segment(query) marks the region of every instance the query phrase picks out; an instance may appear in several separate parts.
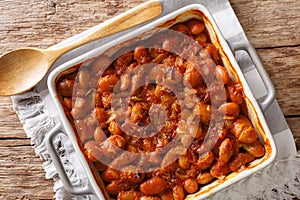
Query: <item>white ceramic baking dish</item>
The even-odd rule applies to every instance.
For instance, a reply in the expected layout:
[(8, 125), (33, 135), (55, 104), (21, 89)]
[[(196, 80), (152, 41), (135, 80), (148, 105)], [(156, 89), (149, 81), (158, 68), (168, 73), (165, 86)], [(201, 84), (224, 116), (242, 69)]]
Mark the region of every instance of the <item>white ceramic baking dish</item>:
[[(61, 65), (51, 73), (48, 79), (48, 85), (50, 93), (56, 105), (61, 121), (47, 136), (47, 147), (66, 189), (74, 194), (94, 194), (100, 199), (106, 199), (107, 195), (102, 184), (101, 179), (91, 163), (88, 163), (83, 153), (80, 148), (72, 127), (65, 114), (63, 107), (59, 101), (56, 89), (56, 82), (58, 78), (72, 70), (72, 67), (98, 55), (104, 52), (108, 49), (112, 48), (131, 40), (138, 35), (157, 27), (169, 27), (176, 23), (192, 18), (199, 18), (203, 19), (211, 37), (212, 43), (219, 48), (225, 66), (233, 79), (234, 79), (242, 84), (249, 112), (249, 116), (255, 128), (259, 134), (260, 139), (266, 148), (266, 152), (263, 158), (257, 159), (251, 163), (249, 167), (242, 171), (237, 173), (232, 173), (222, 180), (217, 180), (202, 188), (198, 193), (188, 196), (187, 199), (196, 200), (205, 198), (249, 176), (270, 164), (274, 159), (276, 155), (276, 148), (263, 114), (262, 109), (267, 108), (274, 98), (274, 94), (271, 83), (260, 62), (254, 50), (250, 44), (235, 45), (236, 49), (242, 49), (247, 51), (252, 58), (266, 85), (270, 92), (267, 98), (259, 105), (255, 99), (247, 83), (241, 70), (236, 61), (232, 50), (224, 39), (213, 18), (209, 11), (203, 5), (195, 4), (183, 8), (176, 11), (153, 22), (101, 47), (93, 50), (87, 53)], [(53, 139), (60, 129), (66, 132), (70, 139), (78, 156), (81, 163), (89, 178), (90, 185), (83, 188), (77, 188), (72, 186), (53, 147)]]

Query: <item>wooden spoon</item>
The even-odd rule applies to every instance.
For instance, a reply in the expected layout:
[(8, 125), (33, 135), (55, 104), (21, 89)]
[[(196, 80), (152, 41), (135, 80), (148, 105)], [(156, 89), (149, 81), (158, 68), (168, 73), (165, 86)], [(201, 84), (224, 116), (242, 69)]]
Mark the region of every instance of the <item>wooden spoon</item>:
[(83, 39), (80, 39), (70, 44), (68, 44), (58, 49), (49, 49), (27, 48), (19, 49), (9, 52), (1, 57), (0, 58), (0, 96), (9, 96), (19, 94), (29, 90), (40, 82), (47, 73), (54, 62), (63, 54), (75, 48), (93, 41), (140, 24), (150, 20), (160, 15), (162, 11), (162, 7), (158, 0), (151, 0), (124, 13), (112, 19), (107, 21), (101, 26)]

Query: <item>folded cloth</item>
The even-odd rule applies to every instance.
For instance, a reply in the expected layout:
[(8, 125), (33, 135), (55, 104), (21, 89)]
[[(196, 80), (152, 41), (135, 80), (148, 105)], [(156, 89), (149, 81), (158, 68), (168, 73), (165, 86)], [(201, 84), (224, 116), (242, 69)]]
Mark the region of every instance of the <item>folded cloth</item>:
[[(280, 108), (276, 100), (264, 113), (277, 147), (278, 153), (276, 158), (273, 164), (253, 175), (210, 197), (212, 199), (285, 199), (300, 198), (300, 158), (297, 154), (294, 140), (291, 132), (287, 124)], [(55, 195), (56, 199), (98, 199), (92, 195), (72, 195), (65, 191), (61, 181), (45, 147), (45, 135), (58, 123), (59, 119), (56, 109), (50, 96), (46, 84), (47, 76), (38, 86), (31, 91), (24, 94), (12, 97), (14, 109), (23, 125), (28, 137), (30, 138), (36, 153), (44, 160), (43, 166), (46, 173), (46, 178), (53, 178)], [(183, 1), (169, 0), (162, 1), (164, 10), (162, 15), (166, 15), (171, 12), (187, 5), (198, 3), (204, 5), (209, 9), (216, 21), (224, 37), (229, 43), (244, 42), (248, 41), (244, 32), (228, 0), (187, 0)], [(87, 176), (83, 170), (75, 152), (69, 139), (65, 134), (60, 134), (55, 140), (55, 147), (63, 162), (64, 167), (73, 185), (80, 187), (88, 184)], [(259, 101), (267, 95), (267, 91), (255, 67), (245, 52), (237, 52), (236, 57), (256, 99)], [(61, 64), (95, 48), (104, 43), (120, 36), (122, 33), (116, 34), (80, 47), (64, 55), (56, 61), (52, 68), (52, 70)], [(51, 47), (53, 49), (88, 34), (93, 28)]]

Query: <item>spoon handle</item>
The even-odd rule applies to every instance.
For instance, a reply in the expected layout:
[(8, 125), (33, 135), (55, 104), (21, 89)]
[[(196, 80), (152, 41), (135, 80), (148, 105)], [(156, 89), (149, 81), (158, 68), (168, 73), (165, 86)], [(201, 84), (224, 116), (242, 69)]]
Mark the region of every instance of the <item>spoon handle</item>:
[(55, 50), (55, 52), (52, 51), (52, 56), (54, 60), (55, 60), (63, 54), (67, 52), (80, 46), (96, 40), (107, 36), (112, 34), (117, 33), (132, 27), (138, 25), (155, 18), (160, 15), (162, 11), (162, 7), (161, 3), (157, 0), (151, 0), (142, 4), (123, 13), (114, 18), (103, 23), (103, 25), (96, 29), (91, 33), (84, 38), (79, 39), (72, 43), (66, 45), (60, 48)]

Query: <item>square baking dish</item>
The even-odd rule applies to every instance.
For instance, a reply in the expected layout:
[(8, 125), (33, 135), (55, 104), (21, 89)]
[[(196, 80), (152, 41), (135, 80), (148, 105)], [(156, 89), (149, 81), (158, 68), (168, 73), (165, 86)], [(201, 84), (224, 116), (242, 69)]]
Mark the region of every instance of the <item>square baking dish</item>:
[[(156, 33), (163, 29), (168, 28), (178, 23), (186, 21), (193, 18), (203, 20), (205, 26), (209, 33), (211, 42), (218, 48), (223, 62), (231, 78), (241, 85), (247, 106), (248, 110), (248, 116), (259, 136), (260, 142), (264, 144), (265, 149), (265, 153), (263, 157), (255, 160), (243, 170), (239, 172), (233, 172), (222, 179), (219, 179), (201, 188), (199, 192), (188, 196), (186, 199), (196, 200), (205, 198), (243, 179), (260, 170), (270, 164), (274, 159), (276, 155), (276, 148), (272, 137), (260, 107), (255, 99), (231, 50), (221, 33), (209, 11), (203, 5), (195, 4), (180, 9), (168, 15), (146, 25), (132, 32), (87, 53), (61, 65), (51, 73), (48, 79), (48, 88), (56, 106), (62, 123), (57, 125), (48, 135), (47, 140), (47, 144), (50, 154), (57, 166), (57, 168), (67, 190), (75, 194), (94, 194), (100, 199), (109, 199), (108, 195), (105, 190), (105, 186), (93, 164), (87, 161), (83, 152), (82, 147), (74, 131), (73, 127), (65, 113), (65, 111), (56, 88), (56, 84), (58, 79), (63, 76), (71, 73), (75, 70), (74, 66), (83, 65), (99, 55), (108, 52), (114, 52), (125, 45), (128, 46), (141, 38), (147, 38), (150, 33)], [(70, 183), (53, 149), (53, 137), (62, 129), (69, 136), (71, 141), (83, 167), (87, 174), (91, 185), (84, 188), (74, 188)]]

